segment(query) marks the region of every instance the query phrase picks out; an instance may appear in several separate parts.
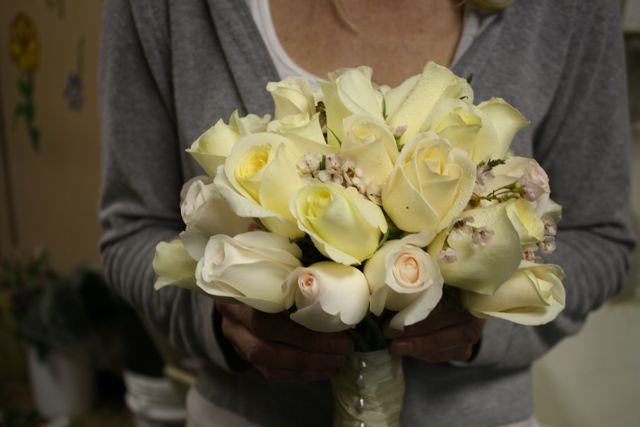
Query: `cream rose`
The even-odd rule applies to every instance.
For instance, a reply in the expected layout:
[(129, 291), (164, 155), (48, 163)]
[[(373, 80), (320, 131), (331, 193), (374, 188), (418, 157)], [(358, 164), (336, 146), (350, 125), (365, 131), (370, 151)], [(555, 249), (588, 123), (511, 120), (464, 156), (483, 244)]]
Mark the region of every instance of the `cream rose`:
[[(415, 81), (411, 80), (402, 85), (399, 90), (391, 93), (393, 111), (389, 113), (387, 121), (392, 129), (402, 128), (406, 129), (399, 141), (403, 145), (422, 129), (424, 122), (431, 113), (435, 105), (441, 100), (467, 98), (469, 102), (473, 102), (473, 91), (466, 80), (457, 76), (447, 68), (430, 61), (425, 67), (421, 75)], [(402, 102), (397, 99), (403, 97)]]
[(461, 292), (461, 300), (464, 306), (473, 314), (479, 317), (492, 317), (504, 319), (523, 325), (539, 325), (552, 321), (565, 306), (565, 292), (562, 282), (564, 274), (560, 266), (549, 264), (536, 264), (523, 261), (516, 272), (491, 295), (483, 295), (470, 292)]
[(448, 226), (464, 209), (472, 194), (475, 183), (476, 166), (465, 152), (449, 145), (447, 141), (438, 137), (435, 133), (416, 134), (403, 148), (382, 192), (382, 201), (386, 213), (400, 229), (409, 232), (419, 232), (424, 231), (437, 232)]
[(224, 165), (220, 167), (214, 183), (233, 211), (241, 217), (258, 217), (269, 230), (288, 237), (298, 237), (303, 234), (296, 227), (294, 218), (289, 210), (289, 200), (304, 184), (296, 166), (303, 153), (293, 141), (280, 135), (271, 133), (258, 133), (244, 137), (237, 142)]
[(283, 287), (287, 296), (287, 306), (291, 306), (294, 302), (297, 309), (290, 317), (294, 321), (312, 330), (320, 332), (338, 332), (355, 326), (366, 316), (369, 304), (369, 291), (366, 278), (361, 271), (353, 267), (331, 262), (320, 262), (307, 267), (301, 267), (292, 271)]
[(397, 312), (391, 320), (390, 327), (400, 330), (407, 326), (425, 319), (441, 299), (444, 280), (437, 263), (422, 249), (399, 240), (394, 240), (387, 243), (374, 254), (365, 264), (364, 273), (369, 284), (371, 294), (370, 305), (372, 314), (380, 315), (385, 308)]
[(298, 228), (309, 235), (317, 249), (323, 254), (336, 262), (348, 265), (359, 264), (373, 254), (377, 248), (382, 235), (387, 231), (387, 224), (383, 213), (379, 206), (365, 199), (352, 187), (346, 188), (333, 183), (312, 183), (300, 189), (292, 199), (290, 207), (292, 214), (297, 219)]
[(372, 185), (380, 189), (391, 172), (399, 154), (396, 142), (387, 125), (382, 121), (375, 119), (371, 116), (354, 114), (343, 121), (343, 142), (340, 148), (340, 158), (351, 160), (363, 171), (363, 176), (367, 178), (367, 184)]
[(515, 134), (528, 123), (522, 114), (505, 101), (499, 98), (495, 98), (475, 106), (467, 100), (455, 98), (448, 98), (437, 103), (421, 129), (421, 131), (433, 131), (442, 137), (448, 140), (450, 144), (467, 152), (476, 164), (489, 159), (501, 159), (505, 157)]
[(152, 265), (155, 272), (158, 277), (154, 285), (156, 290), (164, 287), (170, 285), (181, 287), (193, 290), (197, 290), (195, 275), (196, 265), (196, 261), (189, 254), (183, 245), (181, 240), (177, 239), (169, 242), (161, 242), (157, 244)]
[(199, 176), (185, 183), (181, 192), (181, 214), (187, 229), (195, 230), (209, 236), (220, 233), (232, 235), (248, 231), (250, 226), (254, 221), (250, 218), (238, 217), (231, 209), (209, 177)]
[[(520, 238), (507, 213), (507, 207), (511, 202), (465, 211), (463, 217), (473, 219), (469, 224), (476, 230), (472, 233), (451, 233), (448, 229), (441, 232), (428, 247), (428, 251), (432, 258), (440, 259), (441, 253), (448, 248), (454, 251), (456, 260), (450, 263), (440, 263), (440, 269), (445, 281), (449, 285), (483, 294), (491, 294), (505, 281), (509, 278), (518, 267), (522, 256)], [(483, 240), (482, 233), (486, 234), (483, 241), (478, 244), (478, 240)]]
[(281, 120), (287, 116), (304, 115), (311, 118), (316, 112), (314, 98), (309, 85), (306, 79), (299, 77), (289, 77), (279, 82), (269, 82), (266, 87), (267, 91), (271, 93), (275, 106), (275, 120)]
[(338, 140), (343, 138), (343, 120), (352, 114), (362, 114), (371, 116), (375, 119), (384, 120), (382, 114), (382, 93), (374, 87), (371, 81), (372, 70), (366, 66), (350, 69), (346, 69), (330, 74), (330, 81), (319, 81), (323, 96), (323, 100), (326, 107), (326, 112), (329, 144), (338, 146)]
[(242, 136), (257, 132), (264, 131), (270, 119), (269, 114), (261, 117), (254, 114), (250, 114), (244, 117), (239, 117), (238, 112), (234, 111), (230, 117), (228, 125), (221, 119), (214, 125), (202, 134), (186, 151), (199, 163), (211, 178), (215, 177), (218, 166), (223, 163), (237, 140)]
[(224, 235), (217, 235), (210, 238), (206, 245), (203, 257), (198, 261), (195, 273), (197, 286), (204, 292), (215, 297), (230, 298), (240, 301), (263, 312), (274, 313), (287, 309), (286, 296), (283, 290), (283, 285), (290, 272), (301, 265), (299, 259), (301, 255), (300, 249), (286, 238), (276, 234), (260, 231), (252, 231), (231, 237)]

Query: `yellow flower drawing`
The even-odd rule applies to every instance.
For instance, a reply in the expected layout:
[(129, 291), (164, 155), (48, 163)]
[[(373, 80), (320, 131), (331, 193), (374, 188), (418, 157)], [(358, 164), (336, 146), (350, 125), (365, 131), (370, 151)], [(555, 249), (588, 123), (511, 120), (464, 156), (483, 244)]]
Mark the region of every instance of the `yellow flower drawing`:
[(9, 44), (9, 52), (12, 59), (16, 64), (22, 73), (28, 74), (34, 71), (38, 64), (38, 53), (39, 47), (35, 28), (32, 21), (24, 14), (20, 13), (11, 21)]

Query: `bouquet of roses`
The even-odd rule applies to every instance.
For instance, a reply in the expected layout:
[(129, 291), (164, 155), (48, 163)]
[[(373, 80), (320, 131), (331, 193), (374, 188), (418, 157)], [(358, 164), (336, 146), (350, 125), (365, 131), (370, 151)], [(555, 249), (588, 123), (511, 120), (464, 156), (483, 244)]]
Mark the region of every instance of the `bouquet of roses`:
[(385, 347), (379, 328), (384, 318), (397, 330), (425, 319), (443, 296), (443, 284), (456, 291), (462, 304), (476, 316), (501, 318), (523, 324), (540, 324), (552, 320), (565, 305), (560, 266), (544, 264), (536, 253), (552, 251), (561, 208), (551, 200), (547, 175), (534, 159), (510, 155), (509, 148), (514, 135), (528, 123), (521, 113), (502, 99), (494, 98), (475, 106), (470, 82), (431, 62), (420, 74), (393, 88), (373, 84), (369, 67), (339, 70), (320, 82), (317, 94), (303, 78), (290, 78), (266, 85), (275, 102), (275, 118), (232, 114), (227, 124), (221, 120), (199, 137), (188, 151), (208, 174), (185, 183), (181, 196), (181, 212), (186, 228), (178, 240), (158, 244), (153, 266), (158, 275), (156, 288), (171, 285), (186, 287), (218, 298), (233, 299), (268, 313), (288, 311), (291, 319), (313, 330), (324, 332), (350, 331), (360, 352)]

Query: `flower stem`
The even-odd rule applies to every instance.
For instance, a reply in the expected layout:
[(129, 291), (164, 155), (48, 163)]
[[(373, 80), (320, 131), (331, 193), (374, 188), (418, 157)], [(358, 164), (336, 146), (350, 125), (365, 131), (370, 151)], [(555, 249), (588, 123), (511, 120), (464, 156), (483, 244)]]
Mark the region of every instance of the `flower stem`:
[(357, 352), (367, 352), (371, 351), (365, 341), (360, 334), (356, 329), (348, 329), (346, 332), (350, 335), (354, 343), (354, 350)]
[(364, 319), (365, 322), (369, 327), (373, 333), (373, 337), (375, 342), (376, 349), (383, 349), (387, 348), (387, 343), (385, 338), (382, 332), (380, 324), (374, 319), (373, 314), (369, 313)]

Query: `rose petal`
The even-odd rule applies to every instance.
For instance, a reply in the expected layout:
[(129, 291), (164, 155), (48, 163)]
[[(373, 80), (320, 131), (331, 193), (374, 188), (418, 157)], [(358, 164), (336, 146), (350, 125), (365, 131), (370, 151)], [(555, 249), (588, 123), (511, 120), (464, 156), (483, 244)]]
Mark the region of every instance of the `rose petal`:
[(478, 105), (478, 108), (490, 117), (491, 122), (496, 133), (496, 139), (492, 141), (486, 141), (486, 144), (476, 147), (473, 160), (478, 161), (489, 159), (502, 159), (506, 157), (508, 150), (513, 139), (517, 132), (524, 127), (530, 122), (516, 109), (503, 99), (499, 98), (493, 98)]
[(154, 285), (156, 290), (169, 285), (172, 285), (193, 290), (197, 290), (195, 276), (196, 262), (185, 249), (181, 240), (177, 239), (170, 242), (161, 242), (157, 244), (152, 266), (158, 277)]
[(439, 234), (429, 246), (428, 251), (432, 258), (437, 259), (444, 246), (445, 239), (457, 254), (457, 261), (449, 264), (441, 264), (440, 268), (446, 283), (453, 286), (483, 294), (492, 294), (503, 282), (507, 280), (518, 267), (521, 259), (521, 252), (520, 239), (506, 212), (507, 203), (465, 211), (463, 215), (474, 217), (473, 227), (486, 227), (494, 232), (489, 244), (484, 247), (474, 249), (471, 245), (471, 236), (462, 234), (459, 239), (447, 239), (448, 234), (446, 230)]
[(404, 144), (422, 128), (424, 122), (437, 102), (443, 97), (459, 98), (465, 96), (472, 100), (473, 94), (467, 81), (455, 75), (447, 68), (430, 61), (425, 67), (418, 80), (397, 110), (389, 117), (388, 122), (392, 129), (402, 126), (406, 126), (406, 130), (400, 138), (400, 143)]

